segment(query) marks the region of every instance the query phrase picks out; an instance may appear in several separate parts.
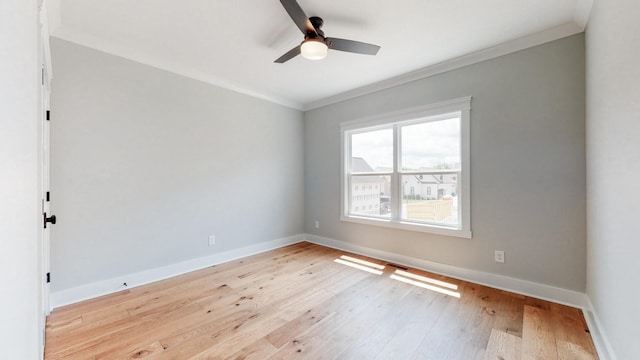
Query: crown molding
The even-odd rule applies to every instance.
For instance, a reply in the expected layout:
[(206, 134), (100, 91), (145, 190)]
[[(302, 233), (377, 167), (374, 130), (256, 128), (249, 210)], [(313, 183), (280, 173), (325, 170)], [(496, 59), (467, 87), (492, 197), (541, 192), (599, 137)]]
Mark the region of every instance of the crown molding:
[(404, 84), (488, 60), (526, 49), (532, 47), (580, 33), (584, 31), (584, 27), (572, 22), (549, 29), (524, 37), (482, 50), (458, 57), (417, 70), (369, 85), (311, 102), (304, 105), (302, 110), (306, 111), (333, 104)]
[(42, 8), (46, 13), (48, 22), (48, 26), (49, 34), (54, 33), (61, 25), (61, 19), (60, 0), (44, 0), (43, 3)]
[(576, 6), (574, 14), (574, 21), (584, 30), (586, 28), (588, 21), (593, 5), (593, 0), (576, 0)]
[(163, 60), (155, 56), (142, 52), (138, 49), (129, 48), (83, 32), (67, 26), (61, 26), (60, 0), (45, 0), (47, 7), (49, 31), (54, 37), (117, 56), (223, 88), (239, 93), (298, 110), (307, 111), (376, 92), (495, 58), (566, 37), (583, 32), (587, 24), (594, 0), (577, 0), (572, 21), (562, 25), (491, 47), (432, 65), (378, 82), (341, 93), (309, 102), (301, 103), (282, 97), (257, 92), (246, 87), (230, 81), (220, 79), (205, 72), (177, 63)]
[(53, 37), (106, 53), (172, 73), (203, 82), (238, 93), (288, 107), (297, 110), (302, 110), (302, 104), (282, 98), (272, 96), (257, 92), (232, 82), (220, 79), (205, 72), (174, 62), (166, 61), (145, 52), (115, 43), (93, 35), (85, 33), (68, 26), (60, 26), (54, 32), (51, 28)]

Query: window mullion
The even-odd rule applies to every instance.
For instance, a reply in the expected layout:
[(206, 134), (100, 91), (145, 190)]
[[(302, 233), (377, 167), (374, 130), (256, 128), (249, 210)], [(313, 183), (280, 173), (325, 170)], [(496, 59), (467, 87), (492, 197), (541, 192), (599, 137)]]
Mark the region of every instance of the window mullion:
[(346, 183), (342, 185), (342, 191), (346, 193), (346, 197), (343, 197), (342, 210), (341, 210), (344, 215), (349, 215), (351, 211), (352, 191), (352, 177), (351, 160), (352, 156), (351, 141), (351, 134), (347, 132), (347, 135), (342, 137), (345, 144), (341, 147), (346, 151), (342, 159), (344, 162), (342, 171), (346, 174), (345, 175), (342, 180)]
[[(342, 153), (342, 172), (341, 197), (343, 209), (340, 220), (388, 227), (470, 238), (470, 174), (469, 125), (471, 96), (400, 112), (378, 115), (370, 119), (360, 119), (340, 124)], [(440, 140), (444, 143), (442, 151), (433, 148), (440, 145)], [(459, 147), (454, 150), (456, 135)], [(408, 151), (407, 155), (403, 157), (403, 150)]]
[(392, 203), (391, 216), (393, 220), (397, 220), (401, 218), (401, 199), (402, 193), (401, 189), (400, 162), (401, 137), (400, 136), (399, 125), (394, 124), (393, 129), (393, 160), (394, 158), (393, 167), (393, 173), (391, 179)]

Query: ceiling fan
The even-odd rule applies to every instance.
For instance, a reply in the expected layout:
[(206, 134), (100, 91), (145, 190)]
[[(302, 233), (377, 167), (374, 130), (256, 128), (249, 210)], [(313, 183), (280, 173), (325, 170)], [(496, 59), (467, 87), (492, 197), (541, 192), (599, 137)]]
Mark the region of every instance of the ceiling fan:
[(318, 17), (308, 17), (297, 2), (296, 0), (280, 0), (283, 6), (294, 22), (304, 35), (304, 41), (299, 45), (289, 51), (273, 62), (278, 63), (283, 63), (300, 54), (304, 57), (308, 59), (316, 60), (325, 58), (329, 49), (361, 54), (376, 55), (381, 46), (350, 40), (337, 38), (325, 37), (324, 33), (321, 29), (323, 22), (322, 18)]

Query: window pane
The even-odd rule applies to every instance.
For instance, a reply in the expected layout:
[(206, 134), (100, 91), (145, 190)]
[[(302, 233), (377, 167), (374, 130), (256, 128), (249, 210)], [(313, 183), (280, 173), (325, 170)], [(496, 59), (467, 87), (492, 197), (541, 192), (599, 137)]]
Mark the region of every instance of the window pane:
[(342, 138), (341, 181), (341, 192), (340, 220), (363, 224), (467, 238), (471, 238), (469, 200), (469, 153), (471, 96), (428, 105), (396, 113), (382, 114), (370, 119), (360, 119), (339, 124)]
[(358, 215), (377, 216), (390, 218), (391, 214), (390, 183), (390, 176), (374, 176), (363, 175), (359, 176), (351, 176), (351, 197), (349, 206), (351, 214)]
[(351, 135), (351, 153), (352, 157), (351, 170), (352, 173), (365, 172), (391, 172), (393, 169), (393, 129), (384, 129), (355, 134)]
[(401, 130), (402, 141), (401, 154), (401, 169), (404, 171), (420, 171), (436, 169), (460, 169), (461, 164), (460, 147), (460, 118), (452, 118), (452, 119), (422, 123), (414, 125), (403, 126)]
[(458, 215), (459, 199), (458, 193), (459, 185), (459, 173), (432, 174), (426, 173), (413, 175), (405, 175), (401, 176), (402, 194), (401, 218), (405, 220), (417, 221), (440, 224), (448, 226), (458, 226), (460, 220)]

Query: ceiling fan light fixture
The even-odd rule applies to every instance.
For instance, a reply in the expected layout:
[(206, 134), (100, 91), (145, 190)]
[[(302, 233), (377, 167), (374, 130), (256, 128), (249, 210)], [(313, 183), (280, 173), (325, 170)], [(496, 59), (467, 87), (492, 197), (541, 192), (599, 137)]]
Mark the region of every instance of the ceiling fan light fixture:
[(327, 55), (328, 47), (325, 42), (320, 39), (316, 38), (307, 38), (301, 45), (300, 51), (303, 57), (307, 59), (313, 60), (317, 60), (324, 59)]

